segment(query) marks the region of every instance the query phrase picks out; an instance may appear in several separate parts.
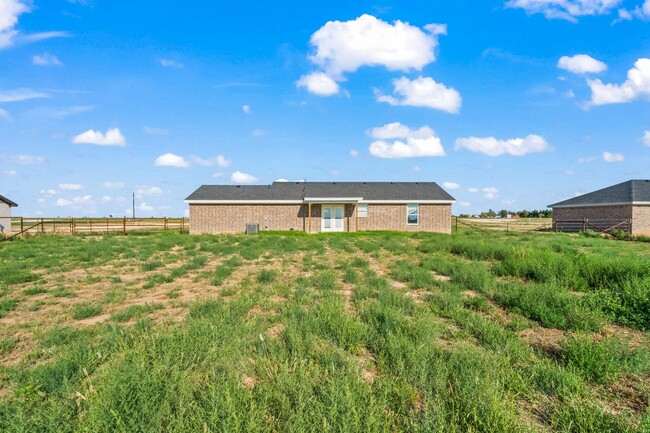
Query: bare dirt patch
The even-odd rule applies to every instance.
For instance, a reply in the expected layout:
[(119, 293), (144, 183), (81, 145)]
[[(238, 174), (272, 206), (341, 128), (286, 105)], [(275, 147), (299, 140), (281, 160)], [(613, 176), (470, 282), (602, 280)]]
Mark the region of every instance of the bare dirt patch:
[(285, 325), (281, 323), (277, 323), (266, 330), (266, 335), (271, 339), (277, 339), (285, 329)]
[(242, 378), (242, 385), (249, 390), (254, 388), (258, 381), (255, 377), (244, 375)]
[(432, 271), (432, 274), (435, 280), (440, 281), (445, 281), (443, 282), (451, 281), (452, 278), (448, 276), (440, 274), (434, 271)]
[(564, 332), (560, 330), (552, 328), (535, 327), (533, 328), (525, 329), (518, 332), (519, 336), (530, 345), (541, 349), (552, 354), (559, 353), (561, 349), (561, 345), (565, 341), (566, 337)]

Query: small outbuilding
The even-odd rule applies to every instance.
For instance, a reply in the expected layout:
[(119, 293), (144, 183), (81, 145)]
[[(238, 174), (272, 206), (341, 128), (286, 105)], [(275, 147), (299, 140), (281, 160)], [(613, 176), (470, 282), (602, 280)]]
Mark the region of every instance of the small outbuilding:
[(11, 231), (11, 208), (19, 206), (14, 202), (1, 195), (0, 196), (0, 232), (6, 232)]
[(622, 230), (634, 235), (650, 235), (650, 180), (631, 180), (553, 204), (547, 206), (553, 209), (553, 225), (556, 230), (563, 231), (592, 230), (603, 232), (614, 230)]
[(185, 200), (189, 204), (190, 224), (190, 234), (222, 233), (243, 233), (251, 224), (262, 230), (297, 230), (309, 233), (328, 232), (347, 232), (371, 230), (419, 231), (451, 233), (451, 206), (455, 199), (434, 182), (275, 182), (270, 185), (202, 185)]

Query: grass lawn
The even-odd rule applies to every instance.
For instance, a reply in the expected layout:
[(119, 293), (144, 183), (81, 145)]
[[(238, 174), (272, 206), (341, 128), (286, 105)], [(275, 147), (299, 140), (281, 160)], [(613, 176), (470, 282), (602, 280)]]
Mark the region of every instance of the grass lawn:
[(191, 236), (171, 233), (93, 236), (36, 237), (0, 244), (0, 431), (5, 432), (326, 432), (546, 432), (650, 432), (650, 245), (570, 235), (461, 232), (453, 235), (382, 233), (319, 235), (265, 233), (255, 236)]

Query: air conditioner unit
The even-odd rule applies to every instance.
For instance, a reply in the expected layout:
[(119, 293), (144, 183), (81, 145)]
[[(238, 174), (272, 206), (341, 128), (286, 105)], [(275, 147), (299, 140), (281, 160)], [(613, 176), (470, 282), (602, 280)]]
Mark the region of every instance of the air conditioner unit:
[(246, 224), (246, 234), (257, 234), (259, 231), (259, 224)]

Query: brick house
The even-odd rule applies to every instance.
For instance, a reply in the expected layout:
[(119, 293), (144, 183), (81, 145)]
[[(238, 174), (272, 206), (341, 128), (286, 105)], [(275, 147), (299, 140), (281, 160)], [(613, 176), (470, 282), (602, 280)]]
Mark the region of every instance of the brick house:
[(247, 224), (258, 224), (260, 230), (298, 230), (310, 233), (378, 230), (419, 231), (451, 233), (451, 206), (455, 199), (434, 182), (275, 182), (270, 185), (239, 186), (235, 185), (202, 185), (185, 200), (189, 205), (191, 234), (219, 233), (244, 233)]
[(650, 180), (631, 180), (547, 206), (553, 209), (553, 220), (554, 226), (561, 230), (564, 227), (571, 227), (571, 225), (582, 224), (582, 228), (603, 231), (613, 228), (629, 231), (632, 235), (650, 235)]
[(0, 195), (0, 232), (7, 232), (11, 231), (11, 207), (17, 207), (18, 205), (14, 202)]

